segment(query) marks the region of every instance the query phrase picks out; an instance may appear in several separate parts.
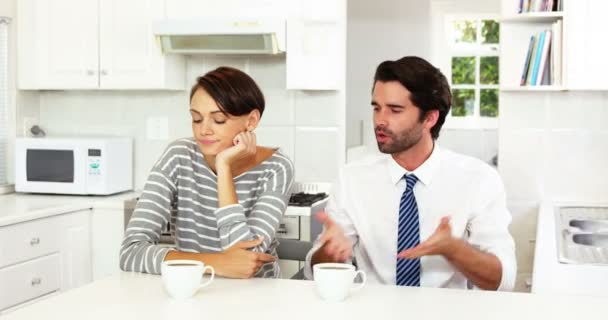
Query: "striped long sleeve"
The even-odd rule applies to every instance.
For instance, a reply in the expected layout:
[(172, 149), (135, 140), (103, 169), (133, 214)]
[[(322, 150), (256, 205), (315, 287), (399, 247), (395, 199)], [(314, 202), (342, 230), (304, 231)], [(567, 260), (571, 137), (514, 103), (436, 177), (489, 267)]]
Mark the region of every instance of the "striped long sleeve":
[[(160, 274), (160, 266), (166, 255), (171, 248), (159, 245), (161, 232), (166, 229), (177, 191), (177, 187), (174, 181), (168, 177), (162, 169), (162, 162), (159, 161), (152, 169), (132, 216), (127, 226), (120, 253), (120, 266), (121, 270)], [(161, 159), (161, 160), (169, 154), (170, 148)]]
[[(248, 171), (234, 178), (235, 187), (239, 204), (218, 208), (217, 177), (207, 164), (193, 139), (187, 138), (172, 142), (152, 169), (136, 208), (126, 230), (120, 253), (120, 266), (122, 270), (160, 274), (160, 266), (168, 251), (173, 249), (185, 252), (205, 252), (216, 253), (221, 252), (238, 241), (253, 239), (258, 236), (264, 236), (264, 242), (253, 250), (275, 255), (278, 242), (275, 237), (279, 222), (287, 206), (294, 173), (293, 163), (278, 150), (272, 156)], [(173, 227), (175, 231), (175, 248), (168, 248), (159, 244), (161, 232), (172, 219), (172, 210), (176, 210)], [(265, 277), (275, 277), (279, 275), (278, 264), (274, 263), (264, 266), (256, 276)]]
[[(261, 183), (261, 193), (254, 202), (252, 209), (248, 215), (242, 204), (236, 204), (227, 206), (217, 209), (215, 213), (219, 230), (222, 248), (227, 249), (239, 241), (248, 240), (263, 236), (264, 240), (261, 245), (253, 249), (254, 251), (263, 252), (267, 251), (274, 239), (283, 214), (286, 210), (289, 198), (291, 186), (293, 181), (293, 171), (291, 162), (286, 158), (284, 158), (272, 163), (275, 167), (267, 170), (264, 175), (258, 178)], [(247, 181), (235, 181), (236, 186)]]

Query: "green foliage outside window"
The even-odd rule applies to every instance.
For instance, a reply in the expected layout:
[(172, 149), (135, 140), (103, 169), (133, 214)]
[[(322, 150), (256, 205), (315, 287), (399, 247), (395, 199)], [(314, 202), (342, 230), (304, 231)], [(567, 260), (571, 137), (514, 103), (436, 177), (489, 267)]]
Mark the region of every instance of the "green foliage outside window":
[(482, 23), (481, 35), (482, 37), (482, 43), (487, 44), (498, 44), (499, 42), (499, 24), (497, 21), (493, 20), (483, 20)]
[(498, 89), (480, 89), (480, 115), (483, 117), (498, 117)]
[(452, 57), (452, 84), (475, 84), (475, 57)]
[(477, 22), (473, 20), (464, 20), (462, 21), (455, 21), (454, 24), (455, 39), (457, 43), (476, 43), (477, 29)]
[(452, 111), (452, 116), (457, 117), (471, 116), (474, 114), (475, 96), (475, 89), (452, 89), (452, 106), (451, 113)]
[(488, 57), (480, 57), (480, 84), (498, 84), (499, 76), (498, 57), (494, 56)]

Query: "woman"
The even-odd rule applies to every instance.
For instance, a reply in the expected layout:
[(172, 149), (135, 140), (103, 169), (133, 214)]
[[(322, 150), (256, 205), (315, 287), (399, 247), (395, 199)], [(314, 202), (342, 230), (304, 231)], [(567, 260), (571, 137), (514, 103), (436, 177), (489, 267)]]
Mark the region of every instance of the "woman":
[[(264, 97), (253, 79), (241, 71), (227, 67), (221, 67), (198, 78), (190, 93), (190, 110), (194, 138), (180, 139), (170, 144), (153, 168), (126, 231), (120, 254), (120, 266), (122, 270), (160, 274), (160, 266), (163, 260), (182, 259), (198, 260), (214, 267), (217, 275), (234, 278), (265, 277), (280, 277), (276, 250), (278, 243), (275, 236), (281, 217), (286, 208), (293, 179), (293, 166), (291, 161), (278, 150), (257, 146), (254, 132), (264, 111)], [(172, 208), (178, 208), (175, 225), (176, 243), (175, 249), (158, 244), (162, 230), (166, 228)]]

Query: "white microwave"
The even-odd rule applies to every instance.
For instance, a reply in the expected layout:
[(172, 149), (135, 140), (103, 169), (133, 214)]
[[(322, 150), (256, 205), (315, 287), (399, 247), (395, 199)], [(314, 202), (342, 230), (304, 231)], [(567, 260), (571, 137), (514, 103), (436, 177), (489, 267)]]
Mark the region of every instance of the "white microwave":
[(88, 138), (47, 138), (17, 138), (15, 146), (15, 167), (16, 171), (15, 188), (16, 192), (62, 194), (93, 195), (107, 195), (133, 189), (133, 139), (118, 137)]

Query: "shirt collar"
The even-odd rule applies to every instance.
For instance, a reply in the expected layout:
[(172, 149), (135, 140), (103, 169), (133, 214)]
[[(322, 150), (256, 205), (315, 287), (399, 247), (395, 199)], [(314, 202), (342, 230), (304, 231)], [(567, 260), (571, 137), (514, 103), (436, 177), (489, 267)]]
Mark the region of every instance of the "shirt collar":
[(388, 160), (389, 162), (388, 164), (391, 180), (395, 185), (402, 179), (405, 174), (409, 174), (411, 173), (415, 174), (419, 181), (426, 185), (430, 184), (433, 177), (437, 171), (439, 167), (440, 159), (440, 149), (437, 143), (435, 142), (432, 152), (428, 159), (423, 162), (420, 166), (411, 172), (402, 167), (390, 156)]

